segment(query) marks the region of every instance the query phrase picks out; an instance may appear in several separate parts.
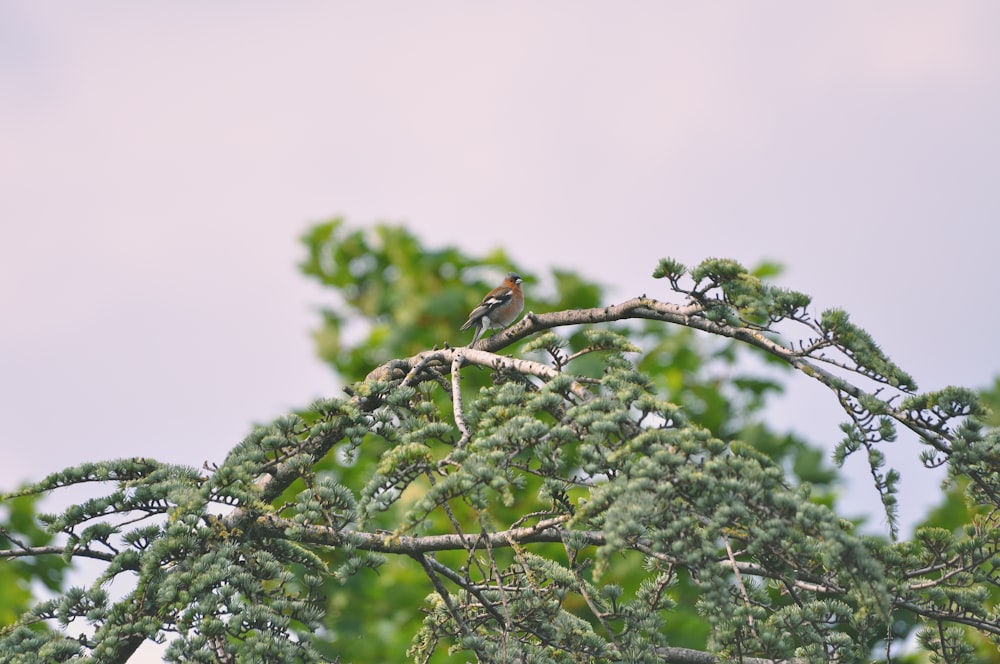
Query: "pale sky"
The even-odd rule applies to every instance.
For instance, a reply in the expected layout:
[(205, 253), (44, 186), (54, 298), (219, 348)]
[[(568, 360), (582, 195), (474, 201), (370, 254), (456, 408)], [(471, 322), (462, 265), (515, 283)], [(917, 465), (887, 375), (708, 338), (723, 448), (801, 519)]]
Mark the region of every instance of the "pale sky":
[[(219, 460), (251, 427), (340, 388), (315, 355), (309, 333), (327, 296), (298, 273), (299, 235), (313, 223), (341, 214), (356, 226), (385, 221), (409, 225), (430, 247), (451, 242), (476, 253), (500, 245), (535, 272), (566, 266), (609, 286), (615, 301), (642, 293), (665, 296), (664, 285), (649, 276), (660, 256), (673, 256), (691, 265), (709, 256), (730, 256), (749, 266), (768, 258), (787, 266), (782, 284), (814, 295), (815, 309), (842, 305), (922, 387), (986, 386), (1000, 370), (995, 268), (1000, 207), (1000, 4), (995, 2), (695, 3), (667, 2), (367, 2), (68, 3), (0, 0), (0, 413), (3, 423), (2, 489), (84, 460), (139, 455), (192, 465)], [(832, 448), (842, 416), (825, 387), (795, 380), (795, 395), (774, 406), (771, 420)], [(938, 478), (916, 468), (919, 445), (903, 435), (889, 458), (904, 471), (904, 523), (935, 502)], [(859, 476), (844, 504), (858, 512), (875, 498), (861, 458), (849, 466)]]

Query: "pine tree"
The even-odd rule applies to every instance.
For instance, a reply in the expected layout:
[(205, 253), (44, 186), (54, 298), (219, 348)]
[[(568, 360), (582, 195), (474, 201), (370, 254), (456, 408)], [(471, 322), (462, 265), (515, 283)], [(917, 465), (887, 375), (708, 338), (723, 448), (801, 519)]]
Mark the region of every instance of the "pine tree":
[[(602, 288), (566, 271), (554, 271), (555, 296), (532, 295), (524, 318), (472, 348), (444, 343), (490, 282), (488, 268), (515, 269), (532, 285), (540, 282), (502, 253), (474, 260), (453, 248), (430, 251), (404, 230), (349, 231), (338, 221), (309, 232), (304, 270), (340, 295), (317, 335), (321, 353), (350, 384), (344, 397), (326, 399), (255, 430), (216, 465), (196, 469), (135, 457), (65, 469), (18, 493), (24, 496), (90, 483), (96, 497), (40, 522), (64, 544), (44, 547), (12, 536), (3, 556), (20, 560), (91, 558), (106, 565), (99, 580), (35, 605), (0, 635), (3, 661), (127, 661), (145, 639), (168, 641), (167, 660), (206, 662), (256, 661), (709, 662), (857, 662), (886, 657), (890, 644), (918, 625), (920, 646), (937, 662), (976, 662), (1000, 634), (996, 608), (1000, 440), (975, 392), (960, 387), (925, 393), (840, 309), (813, 314), (809, 296), (767, 284), (774, 265), (750, 272), (732, 260), (710, 259), (691, 269), (667, 258), (655, 267), (648, 295), (605, 304)], [(781, 388), (773, 379), (740, 373), (739, 356), (748, 351), (809, 377), (839, 400), (846, 417), (836, 462), (865, 454), (890, 528), (887, 538), (865, 535), (835, 513), (831, 487), (835, 475), (808, 444), (772, 432), (756, 418), (767, 395)], [(901, 540), (896, 524), (898, 472), (886, 467), (881, 448), (902, 431), (928, 466), (946, 466), (951, 487), (965, 490), (962, 528), (924, 528)], [(120, 599), (107, 593), (110, 582), (129, 587)]]

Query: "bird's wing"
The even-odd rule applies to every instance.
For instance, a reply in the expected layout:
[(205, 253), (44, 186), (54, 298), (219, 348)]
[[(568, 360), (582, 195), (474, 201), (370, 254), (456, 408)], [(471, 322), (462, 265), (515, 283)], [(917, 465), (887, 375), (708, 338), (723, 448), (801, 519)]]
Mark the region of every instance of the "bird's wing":
[(512, 297), (512, 292), (510, 288), (502, 288), (487, 295), (482, 301), (471, 313), (467, 321), (460, 329), (465, 330), (478, 323), (479, 320), (497, 308), (509, 302)]

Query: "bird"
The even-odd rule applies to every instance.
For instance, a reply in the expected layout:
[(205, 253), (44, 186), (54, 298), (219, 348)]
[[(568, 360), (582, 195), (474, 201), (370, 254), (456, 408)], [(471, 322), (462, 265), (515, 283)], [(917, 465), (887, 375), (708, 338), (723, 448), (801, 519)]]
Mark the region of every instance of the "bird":
[(471, 313), (468, 319), (460, 329), (466, 330), (474, 326), (478, 326), (469, 347), (474, 346), (484, 332), (489, 329), (500, 329), (506, 327), (515, 321), (523, 309), (524, 303), (523, 292), (521, 286), (522, 280), (520, 276), (513, 272), (509, 272), (502, 284), (489, 292)]

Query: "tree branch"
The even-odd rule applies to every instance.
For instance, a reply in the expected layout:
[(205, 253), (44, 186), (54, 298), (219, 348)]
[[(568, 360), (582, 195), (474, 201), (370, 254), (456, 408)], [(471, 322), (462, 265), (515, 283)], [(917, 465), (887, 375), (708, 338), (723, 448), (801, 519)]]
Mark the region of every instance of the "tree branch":
[(459, 370), (464, 359), (464, 354), (460, 351), (455, 354), (451, 364), (452, 382), (451, 381), (453, 409), (453, 415), (457, 426), (461, 434), (460, 440), (456, 444), (456, 448), (461, 448), (471, 437), (471, 433), (465, 421), (463, 409), (463, 401), (460, 386), (460, 374)]
[[(272, 515), (261, 515), (255, 522), (254, 527), (261, 535), (286, 538), (286, 531), (292, 529), (296, 534), (295, 539), (304, 543), (338, 547), (350, 544), (357, 549), (381, 553), (413, 555), (431, 552), (509, 547), (513, 543), (561, 543), (565, 530), (557, 528), (571, 517), (566, 515), (542, 521), (535, 525), (491, 533), (432, 535), (415, 537), (388, 533), (337, 530), (323, 526), (303, 525)], [(575, 537), (583, 537), (590, 544), (599, 546), (605, 543), (605, 536), (598, 531), (572, 531)]]
[[(705, 318), (705, 306), (699, 303), (680, 305), (641, 296), (611, 306), (537, 314), (529, 312), (516, 324), (490, 337), (480, 344), (480, 349), (461, 349), (466, 358), (466, 363), (529, 374), (547, 380), (554, 378), (559, 372), (545, 364), (495, 355), (501, 349), (543, 330), (572, 325), (604, 323), (632, 319), (657, 320), (740, 341), (769, 353), (839, 394), (843, 393), (860, 401), (877, 396), (843, 380), (817, 363), (830, 361), (820, 358), (806, 359), (808, 352), (774, 341), (755, 326), (737, 327)], [(457, 349), (447, 348), (441, 350), (428, 351), (409, 358), (393, 360), (369, 372), (366, 380), (390, 380), (404, 378), (413, 368), (428, 365), (428, 353), (444, 369), (451, 364)], [(885, 413), (943, 453), (950, 453), (950, 448), (940, 432), (920, 422), (909, 414), (886, 403)], [(590, 394), (581, 386), (574, 385), (574, 393), (583, 399)], [(866, 374), (850, 367), (837, 365), (845, 370), (872, 379)]]
[[(717, 656), (702, 651), (675, 647), (663, 647), (654, 649), (656, 654), (670, 664), (720, 664), (731, 659)], [(806, 660), (799, 659), (783, 660), (776, 660), (761, 658), (744, 658), (739, 659), (740, 664), (806, 664)]]
[[(27, 547), (23, 549), (11, 550), (0, 550), (0, 559), (12, 559), (24, 557), (32, 557), (46, 555), (61, 555), (66, 553), (66, 548), (58, 546), (43, 546), (39, 547)], [(71, 556), (75, 557), (90, 558), (107, 562), (113, 561), (116, 556), (115, 554), (96, 551), (89, 549), (78, 549), (72, 551)]]
[[(666, 322), (737, 340), (769, 353), (830, 388), (841, 397), (845, 395), (858, 401), (877, 399), (885, 406), (882, 412), (912, 430), (937, 449), (949, 454), (948, 428), (892, 406), (890, 402), (843, 380), (819, 364), (831, 361), (808, 355), (818, 344), (795, 350), (794, 344), (784, 345), (766, 335), (760, 326), (730, 324), (706, 318), (704, 304), (675, 305), (642, 296), (608, 307), (527, 315), (517, 324), (482, 341), (479, 349), (444, 347), (386, 363), (369, 373), (368, 380), (415, 385), (430, 379), (445, 383), (444, 374), (451, 372), (454, 416), (463, 444), (471, 437), (463, 412), (459, 371), (465, 363), (550, 381), (567, 374), (547, 364), (495, 354), (506, 346), (541, 331), (562, 326), (642, 319)], [(259, 505), (235, 509), (219, 520), (229, 528), (252, 528), (260, 535), (331, 547), (349, 547), (372, 552), (409, 555), (419, 562), (466, 635), (470, 631), (452, 605), (441, 579), (451, 579), (429, 554), (438, 551), (472, 551), (535, 543), (564, 543), (568, 536), (591, 547), (608, 543), (602, 531), (565, 529), (569, 514), (541, 520), (533, 526), (513, 527), (503, 532), (414, 536), (344, 530), (318, 525), (304, 525), (270, 514), (261, 514)], [(270, 461), (256, 481), (261, 503), (271, 503), (303, 474), (304, 463), (320, 461), (344, 436), (346, 431), (378, 406), (380, 397), (354, 396), (331, 421), (332, 425), (296, 444), (294, 455)], [(944, 614), (895, 597), (894, 605), (925, 617), (968, 625), (998, 635), (1000, 627), (960, 614)], [(739, 573), (774, 578), (772, 571), (758, 565), (737, 560), (726, 540), (728, 558), (717, 561), (732, 568), (747, 608), (751, 604)], [(700, 651), (677, 648), (660, 648), (655, 652), (667, 661), (682, 664), (715, 664), (723, 659)], [(798, 577), (793, 586), (815, 593), (840, 594), (846, 592), (827, 580)], [(65, 547), (39, 547), (0, 552), (0, 559), (66, 553)], [(625, 546), (673, 563), (665, 554), (652, 552), (647, 541), (636, 540)], [(572, 383), (571, 394), (582, 401), (593, 397), (581, 378)], [(115, 555), (82, 549), (71, 554), (112, 562)], [(863, 369), (834, 362), (833, 367), (872, 379)], [(746, 664), (774, 664), (799, 660), (741, 659)], [(124, 657), (139, 644), (123, 641), (118, 650)], [(583, 594), (595, 616), (602, 618), (595, 605)], [(920, 590), (928, 584), (914, 584), (910, 590)]]
[[(366, 381), (386, 381), (397, 380), (405, 376), (407, 380), (414, 380), (412, 369), (418, 367), (434, 367), (451, 371), (457, 357), (461, 357), (463, 364), (474, 365), (501, 371), (533, 376), (548, 382), (562, 374), (549, 365), (529, 360), (498, 355), (492, 352), (467, 347), (455, 348), (448, 347), (423, 352), (409, 358), (393, 360), (376, 368), (366, 376)], [(574, 382), (572, 388), (573, 394), (582, 400), (590, 399), (591, 395), (581, 382)]]

